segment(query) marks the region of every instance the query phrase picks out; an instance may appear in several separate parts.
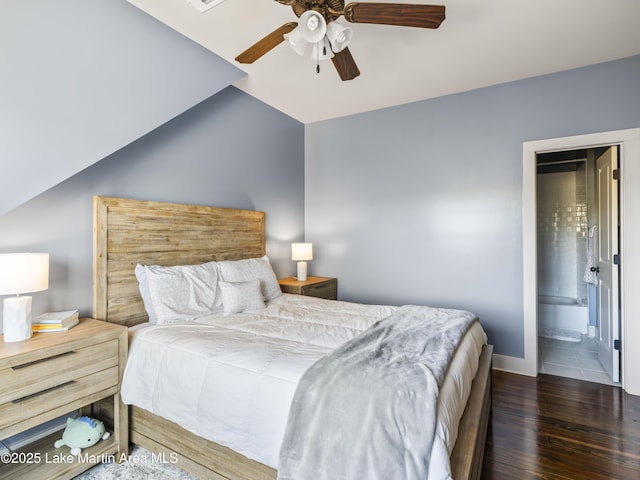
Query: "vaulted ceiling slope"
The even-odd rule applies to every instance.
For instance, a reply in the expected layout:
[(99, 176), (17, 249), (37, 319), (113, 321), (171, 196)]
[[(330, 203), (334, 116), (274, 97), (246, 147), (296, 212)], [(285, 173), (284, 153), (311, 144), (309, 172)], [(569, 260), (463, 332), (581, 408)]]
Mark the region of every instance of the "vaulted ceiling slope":
[(245, 73), (147, 15), (123, 0), (56, 0), (1, 0), (0, 5), (0, 111), (0, 216), (144, 135), (236, 81)]
[[(291, 8), (272, 0), (226, 0), (202, 14), (190, 4), (202, 0), (128, 0), (140, 8), (249, 73), (235, 83), (238, 88), (304, 123), (308, 123), (450, 94), (608, 61), (640, 54), (640, 0), (443, 0), (432, 3), (446, 5), (446, 19), (437, 30), (382, 25), (352, 24), (353, 36), (349, 48), (362, 74), (353, 80), (342, 83), (330, 61), (321, 63), (321, 72), (316, 74), (314, 61), (299, 57), (284, 42), (251, 65), (240, 65), (233, 60), (238, 54), (285, 23), (298, 20)], [(430, 3), (418, 0), (383, 0), (387, 2)]]

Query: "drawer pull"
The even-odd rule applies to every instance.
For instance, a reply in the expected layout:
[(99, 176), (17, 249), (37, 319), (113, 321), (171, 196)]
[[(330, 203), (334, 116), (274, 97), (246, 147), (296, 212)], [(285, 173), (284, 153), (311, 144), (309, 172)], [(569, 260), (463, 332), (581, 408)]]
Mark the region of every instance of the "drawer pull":
[(19, 365), (11, 367), (13, 370), (17, 370), (48, 361), (54, 359), (68, 355), (70, 355), (76, 353), (75, 351), (68, 351), (70, 352), (66, 352), (48, 357), (34, 361)]
[(75, 383), (76, 382), (72, 380), (55, 386), (35, 393), (16, 399), (11, 401), (14, 405), (30, 399), (50, 392), (55, 390)]

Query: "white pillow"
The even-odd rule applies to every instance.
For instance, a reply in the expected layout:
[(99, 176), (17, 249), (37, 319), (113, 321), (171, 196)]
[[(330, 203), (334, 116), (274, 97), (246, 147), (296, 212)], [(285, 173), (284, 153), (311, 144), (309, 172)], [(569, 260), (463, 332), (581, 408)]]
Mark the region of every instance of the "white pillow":
[(250, 310), (256, 310), (265, 308), (265, 306), (259, 280), (255, 279), (244, 282), (230, 282), (220, 281), (219, 284), (222, 296), (224, 308), (224, 315), (239, 313)]
[[(218, 276), (215, 262), (209, 262), (198, 265), (187, 265), (166, 267), (156, 265), (144, 266), (150, 308), (146, 310), (153, 312), (155, 317), (155, 323), (162, 324), (191, 319), (222, 310), (222, 301), (218, 289)], [(144, 298), (141, 286), (141, 294)]]
[(265, 301), (273, 300), (283, 294), (282, 293), (280, 286), (267, 256), (258, 258), (246, 259), (234, 261), (222, 261), (218, 263), (221, 279), (227, 282), (244, 282), (255, 279), (259, 280), (263, 296)]
[(139, 290), (144, 306), (149, 318), (149, 322), (153, 324), (157, 323), (157, 318), (153, 309), (153, 306), (150, 295), (148, 285), (146, 274), (146, 268), (142, 265), (138, 264), (135, 268), (135, 275), (139, 283)]

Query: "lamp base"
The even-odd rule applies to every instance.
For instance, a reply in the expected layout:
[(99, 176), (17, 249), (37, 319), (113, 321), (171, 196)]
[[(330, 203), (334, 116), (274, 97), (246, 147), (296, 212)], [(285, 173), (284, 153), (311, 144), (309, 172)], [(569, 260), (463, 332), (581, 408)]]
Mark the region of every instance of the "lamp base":
[(298, 281), (306, 281), (307, 279), (307, 262), (302, 261), (298, 261), (300, 262), (297, 262), (297, 277), (296, 277)]
[(32, 296), (17, 296), (4, 299), (3, 318), (3, 334), (4, 342), (17, 342), (29, 339), (32, 335), (32, 316), (31, 312), (32, 300)]

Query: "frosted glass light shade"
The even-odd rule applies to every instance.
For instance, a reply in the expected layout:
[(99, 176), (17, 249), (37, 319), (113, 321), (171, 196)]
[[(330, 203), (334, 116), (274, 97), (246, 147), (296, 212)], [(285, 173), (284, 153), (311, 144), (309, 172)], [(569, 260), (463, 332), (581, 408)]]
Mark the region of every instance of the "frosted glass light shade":
[(13, 253), (9, 254), (0, 254), (0, 295), (21, 294), (25, 293), (42, 291), (48, 289), (49, 269), (49, 254), (45, 253)]
[(298, 29), (307, 43), (316, 43), (323, 39), (327, 31), (327, 24), (322, 14), (313, 10), (308, 10), (300, 16), (297, 29)]
[(284, 37), (287, 41), (290, 47), (300, 56), (304, 56), (308, 45), (302, 34), (300, 30), (297, 27), (289, 33), (284, 35)]
[(354, 31), (349, 27), (335, 21), (328, 24), (326, 37), (330, 43), (332, 51), (336, 53), (345, 49), (350, 42)]
[[(284, 35), (290, 47), (300, 56), (308, 56), (314, 60), (325, 60), (334, 57), (329, 41), (326, 36), (328, 30), (328, 26), (322, 14), (313, 10), (308, 10), (300, 16), (298, 26), (290, 32)], [(332, 27), (333, 36), (338, 37), (343, 30), (338, 27)]]

